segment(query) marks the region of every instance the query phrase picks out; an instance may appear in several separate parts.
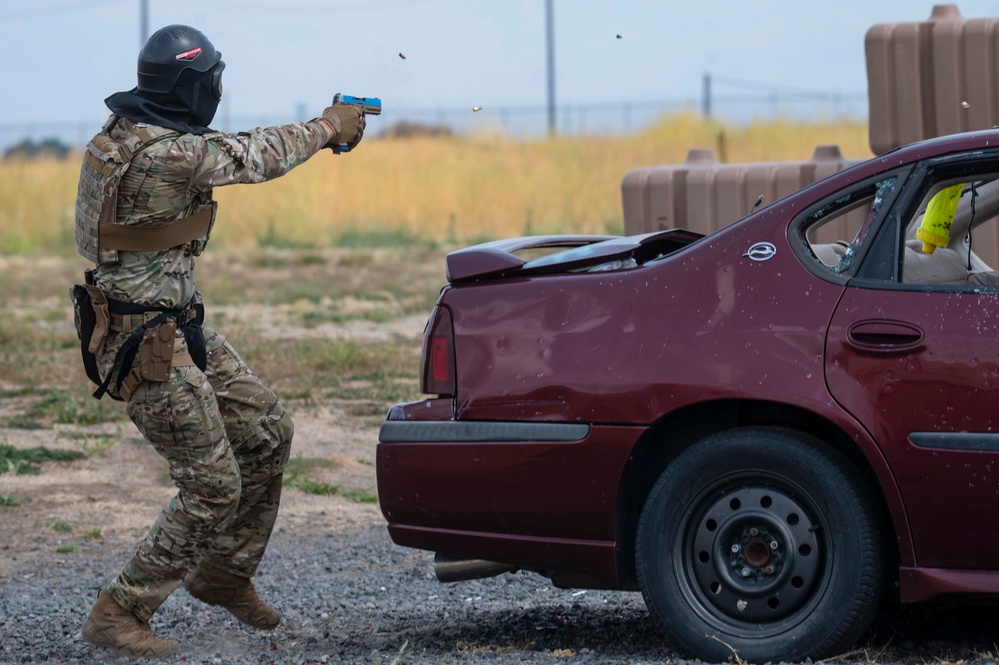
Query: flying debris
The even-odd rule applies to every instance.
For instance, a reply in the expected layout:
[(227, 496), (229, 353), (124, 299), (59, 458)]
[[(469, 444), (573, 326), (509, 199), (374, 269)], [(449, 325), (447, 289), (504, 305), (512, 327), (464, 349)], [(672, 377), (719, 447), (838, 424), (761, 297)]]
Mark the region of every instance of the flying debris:
[(483, 107), (475, 106), (473, 107), (472, 108), (473, 112), (477, 112), (481, 110), (482, 108)]
[(406, 55), (400, 52), (399, 54), (398, 54), (400, 58), (404, 60), (406, 59)]

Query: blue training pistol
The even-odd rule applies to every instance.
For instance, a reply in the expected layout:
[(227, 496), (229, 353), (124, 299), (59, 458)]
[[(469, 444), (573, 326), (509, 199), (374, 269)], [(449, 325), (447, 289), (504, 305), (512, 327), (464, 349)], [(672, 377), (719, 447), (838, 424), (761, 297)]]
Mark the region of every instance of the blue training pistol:
[[(357, 97), (340, 93), (336, 93), (333, 98), (332, 105), (351, 105), (359, 108), (363, 115), (380, 115), (382, 110), (382, 104), (380, 98), (368, 97)], [(350, 148), (347, 144), (340, 144), (332, 148), (333, 154), (338, 154), (344, 152), (349, 152)]]

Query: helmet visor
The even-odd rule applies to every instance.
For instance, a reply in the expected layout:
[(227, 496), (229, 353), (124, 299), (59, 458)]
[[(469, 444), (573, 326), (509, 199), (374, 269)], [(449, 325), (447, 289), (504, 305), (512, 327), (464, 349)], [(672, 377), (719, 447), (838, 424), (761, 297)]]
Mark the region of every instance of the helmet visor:
[(212, 77), (211, 88), (213, 96), (218, 100), (221, 99), (223, 90), (222, 79), (222, 74), (226, 64), (221, 59), (221, 52), (218, 52), (219, 60), (212, 72)]

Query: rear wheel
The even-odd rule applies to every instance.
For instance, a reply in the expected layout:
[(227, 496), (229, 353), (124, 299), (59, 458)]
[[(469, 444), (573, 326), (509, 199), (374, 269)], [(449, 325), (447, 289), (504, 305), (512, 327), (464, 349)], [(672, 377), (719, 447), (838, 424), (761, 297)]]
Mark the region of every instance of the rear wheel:
[(647, 498), (638, 526), (636, 556), (639, 583), (648, 609), (680, 648), (707, 661), (724, 661), (735, 655), (752, 663), (826, 657), (850, 647), (869, 625), (879, 606), (884, 579), (883, 546), (872, 492), (856, 469), (840, 454), (810, 435), (772, 428), (742, 428), (713, 435), (686, 450), (664, 471)]

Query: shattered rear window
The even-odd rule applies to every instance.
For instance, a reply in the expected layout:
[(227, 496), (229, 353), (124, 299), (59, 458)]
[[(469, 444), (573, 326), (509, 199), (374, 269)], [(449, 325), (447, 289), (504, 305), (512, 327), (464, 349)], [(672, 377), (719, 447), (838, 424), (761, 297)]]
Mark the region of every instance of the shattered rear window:
[(803, 237), (813, 259), (823, 268), (837, 274), (843, 274), (849, 270), (879, 216), (881, 210), (898, 182), (898, 176), (893, 175), (852, 191), (834, 200), (812, 213), (803, 225)]

